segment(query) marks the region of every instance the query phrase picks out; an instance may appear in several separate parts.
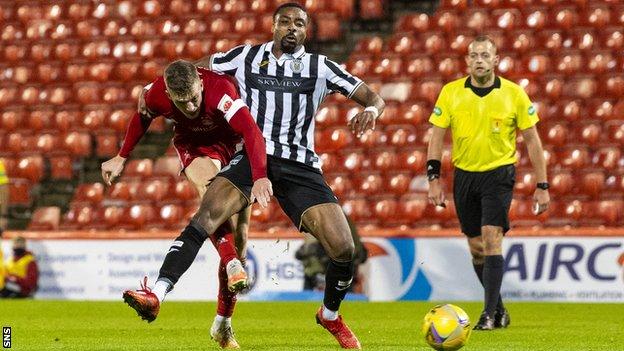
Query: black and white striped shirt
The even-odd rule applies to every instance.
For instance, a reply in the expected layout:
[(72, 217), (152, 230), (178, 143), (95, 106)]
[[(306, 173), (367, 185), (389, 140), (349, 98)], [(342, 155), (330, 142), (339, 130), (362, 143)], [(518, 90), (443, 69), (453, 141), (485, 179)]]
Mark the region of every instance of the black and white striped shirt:
[(314, 150), (314, 115), (327, 94), (337, 92), (350, 97), (362, 82), (359, 78), (351, 75), (340, 66), (323, 55), (307, 53), (303, 47), (292, 55), (284, 53), (278, 60), (272, 53), (273, 41), (253, 46), (249, 45), (238, 46), (225, 53), (217, 53), (212, 56), (210, 69), (236, 77), (241, 97), (249, 107), (254, 118), (265, 138), (267, 153), (279, 157), (298, 161), (319, 169), (322, 163)]

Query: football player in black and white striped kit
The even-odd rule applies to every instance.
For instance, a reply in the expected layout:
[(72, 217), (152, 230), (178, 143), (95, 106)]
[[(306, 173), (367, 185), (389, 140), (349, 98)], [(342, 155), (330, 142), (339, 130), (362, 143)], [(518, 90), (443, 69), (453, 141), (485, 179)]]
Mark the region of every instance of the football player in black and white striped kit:
[[(278, 7), (274, 14), (273, 41), (253, 46), (249, 45), (238, 46), (225, 53), (217, 53), (201, 59), (194, 64), (231, 76), (237, 81), (242, 101), (248, 106), (266, 141), (268, 176), (273, 185), (273, 192), (281, 207), (299, 230), (308, 232), (318, 239), (331, 259), (327, 269), (324, 300), (316, 315), (317, 322), (331, 333), (343, 348), (361, 349), (360, 342), (338, 314), (338, 309), (352, 281), (354, 245), (349, 226), (336, 197), (323, 178), (320, 159), (314, 150), (314, 117), (325, 96), (332, 93), (340, 93), (365, 107), (347, 123), (358, 137), (368, 130), (374, 129), (376, 121), (384, 111), (385, 102), (363, 82), (323, 55), (305, 52), (304, 45), (309, 18), (303, 7), (295, 3), (287, 3)], [(178, 239), (188, 236), (190, 242), (202, 242), (227, 219), (256, 200), (251, 197), (252, 183), (250, 164), (245, 152), (239, 152), (208, 186), (198, 212)], [(169, 281), (177, 281), (191, 263), (201, 245), (184, 245), (177, 251), (168, 253), (160, 271), (171, 275)]]

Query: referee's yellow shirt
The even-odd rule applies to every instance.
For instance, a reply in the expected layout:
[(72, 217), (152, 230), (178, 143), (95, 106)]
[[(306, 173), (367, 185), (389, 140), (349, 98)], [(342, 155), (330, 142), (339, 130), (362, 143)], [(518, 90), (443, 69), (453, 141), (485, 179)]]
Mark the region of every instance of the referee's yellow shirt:
[(0, 185), (6, 184), (10, 182), (9, 181), (8, 176), (7, 176), (5, 167), (1, 159), (0, 160)]
[(455, 167), (466, 171), (477, 172), (488, 171), (506, 165), (513, 164), (517, 161), (516, 152), (516, 129), (525, 130), (535, 125), (539, 119), (535, 110), (528, 96), (520, 86), (503, 78), (497, 77), (495, 88), (483, 97), (478, 96), (470, 87), (469, 77), (459, 79), (444, 85), (429, 120), (435, 126), (446, 129), (450, 126), (452, 133), (452, 161)]

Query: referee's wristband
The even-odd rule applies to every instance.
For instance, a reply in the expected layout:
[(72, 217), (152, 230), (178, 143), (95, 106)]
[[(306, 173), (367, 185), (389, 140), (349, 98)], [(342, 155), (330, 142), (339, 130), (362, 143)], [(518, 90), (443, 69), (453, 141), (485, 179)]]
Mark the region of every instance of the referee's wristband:
[(439, 160), (431, 159), (427, 161), (427, 179), (432, 180), (440, 177), (441, 165), (441, 161)]
[(379, 113), (378, 109), (374, 106), (368, 106), (363, 110), (366, 111), (371, 112), (375, 115), (375, 119), (377, 119), (379, 117)]

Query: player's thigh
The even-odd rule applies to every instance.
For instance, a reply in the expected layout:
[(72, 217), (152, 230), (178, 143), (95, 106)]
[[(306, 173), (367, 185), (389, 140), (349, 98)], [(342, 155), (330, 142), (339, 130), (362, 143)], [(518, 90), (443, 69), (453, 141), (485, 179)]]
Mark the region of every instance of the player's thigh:
[(481, 234), (481, 218), (482, 214), (481, 203), (479, 197), (475, 195), (475, 190), (476, 183), (475, 174), (456, 169), (453, 184), (453, 198), (458, 219), (460, 223), (461, 230), (468, 238), (479, 237)]
[(202, 197), (206, 187), (222, 168), (219, 160), (216, 160), (206, 156), (201, 157), (197, 157), (183, 170), (188, 180), (193, 183), (200, 193), (200, 197)]
[(198, 211), (192, 219), (200, 225), (210, 234), (214, 233), (219, 226), (228, 220), (234, 214), (247, 207), (248, 201), (238, 188), (231, 183), (228, 179), (218, 176), (210, 183), (207, 188), (202, 200)]
[(307, 209), (302, 216), (302, 226), (304, 230), (310, 233), (317, 238), (322, 245), (329, 257), (338, 261), (349, 261), (353, 259), (354, 251), (354, 243), (347, 220), (340, 206), (336, 203), (325, 203), (313, 206)]

